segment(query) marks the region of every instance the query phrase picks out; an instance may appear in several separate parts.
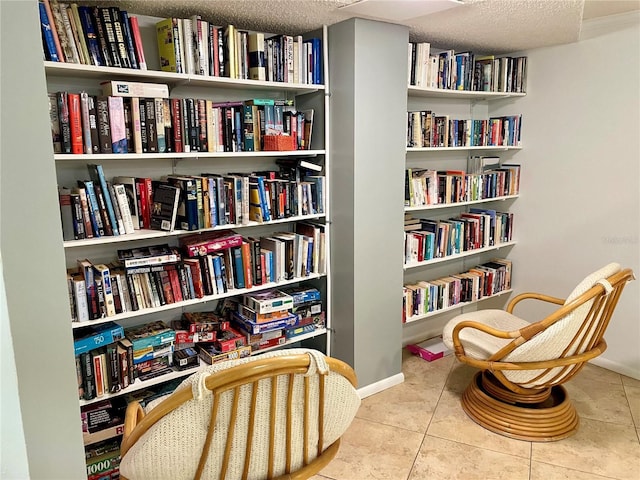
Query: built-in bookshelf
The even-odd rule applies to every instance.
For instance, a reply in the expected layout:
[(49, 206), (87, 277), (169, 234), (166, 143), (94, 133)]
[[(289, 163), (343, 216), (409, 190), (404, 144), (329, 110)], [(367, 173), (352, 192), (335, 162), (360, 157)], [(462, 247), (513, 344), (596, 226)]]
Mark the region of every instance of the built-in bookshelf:
[[(46, 37), (44, 69), (49, 94), (85, 92), (94, 97), (107, 96), (101, 84), (108, 81), (133, 82), (167, 86), (169, 99), (201, 99), (211, 104), (240, 103), (258, 99), (282, 104), (291, 112), (292, 124), (276, 124), (277, 136), (295, 137), (295, 112), (312, 112), (312, 116), (304, 118), (308, 127), (298, 136), (304, 140), (285, 142), (295, 147), (281, 147), (279, 140), (275, 150), (251, 149), (242, 142), (221, 146), (221, 150), (171, 151), (112, 153), (64, 152), (55, 147), (55, 128), (51, 125), (57, 186), (75, 188), (79, 181), (89, 180), (88, 165), (99, 164), (107, 181), (117, 183), (116, 177), (148, 178), (155, 182), (164, 182), (167, 176), (201, 177), (204, 171), (213, 176), (260, 177), (274, 186), (280, 184), (283, 160), (296, 164), (305, 161), (318, 167), (318, 171), (295, 169), (302, 175), (290, 189), (261, 191), (261, 200), (274, 202), (260, 205), (262, 215), (258, 220), (242, 212), (243, 218), (216, 225), (200, 223), (197, 228), (186, 230), (176, 225), (167, 231), (141, 226), (125, 234), (82, 237), (67, 225), (63, 247), (68, 272), (78, 268), (78, 259), (88, 259), (91, 264), (117, 265), (117, 250), (142, 248), (167, 244), (172, 248), (180, 248), (184, 239), (194, 235), (233, 234), (260, 239), (283, 233), (296, 235), (296, 248), (305, 236), (297, 230), (299, 225), (312, 225), (319, 237), (304, 243), (306, 250), (296, 263), (301, 269), (285, 277), (263, 275), (261, 282), (254, 282), (250, 288), (229, 284), (213, 293), (135, 309), (121, 308), (119, 312), (104, 312), (96, 318), (83, 321), (68, 321), (74, 335), (87, 326), (102, 326), (112, 321), (126, 329), (160, 320), (168, 326), (184, 313), (212, 312), (229, 299), (240, 300), (242, 295), (295, 286), (313, 288), (320, 292), (322, 321), (299, 333), (288, 335), (256, 351), (261, 352), (291, 346), (309, 346), (329, 354), (331, 329), (330, 214), (330, 164), (328, 138), (329, 104), (324, 79), (328, 77), (327, 28), (297, 36), (270, 35), (242, 30), (233, 26), (217, 27), (220, 38), (230, 31), (235, 35), (257, 35), (264, 43), (264, 63), (272, 62), (274, 68), (265, 70), (255, 79), (249, 78), (249, 67), (236, 66), (239, 73), (229, 76), (216, 76), (212, 66), (209, 74), (199, 74), (195, 71), (160, 71), (156, 26), (164, 18), (139, 15), (129, 12), (128, 18), (136, 17), (147, 69), (55, 61), (47, 50)], [(138, 377), (128, 386), (90, 398), (79, 398), (79, 407), (86, 407), (185, 377), (208, 364), (198, 358), (198, 366), (184, 370), (172, 368), (172, 372), (142, 381)], [(88, 445), (122, 434), (122, 429), (117, 425), (85, 436), (83, 441)], [(296, 61), (278, 60), (274, 43), (281, 41), (285, 48), (296, 54)], [(265, 209), (277, 208), (288, 209), (290, 200), (291, 208), (287, 214), (267, 216)], [(250, 205), (249, 190), (238, 190), (238, 201)], [(244, 123), (236, 131), (245, 139), (247, 132)], [(311, 66), (297, 61), (312, 57), (316, 60)], [(60, 3), (46, 1), (50, 7), (59, 8)], [(70, 309), (74, 309), (73, 292), (70, 292)], [(220, 40), (226, 53), (230, 45)]]
[[(522, 147), (521, 116), (517, 113), (515, 100), (526, 95), (526, 57), (477, 56), (472, 53), (433, 49), (429, 43), (409, 43), (408, 102), (405, 171), (405, 228), (403, 324), (412, 324), (410, 336), (403, 335), (403, 343), (418, 341), (423, 330), (424, 338), (438, 334), (440, 326), (430, 327), (430, 319), (511, 293), (511, 264), (507, 255), (515, 243), (518, 220), (509, 211), (510, 204), (519, 197), (520, 166), (514, 156)], [(514, 105), (513, 115), (492, 116), (492, 105)], [(481, 283), (488, 281), (491, 274), (492, 290), (478, 293)], [(503, 232), (494, 231), (495, 219), (501, 217)], [(491, 239), (485, 229), (491, 224)], [(478, 237), (478, 223), (483, 233)]]

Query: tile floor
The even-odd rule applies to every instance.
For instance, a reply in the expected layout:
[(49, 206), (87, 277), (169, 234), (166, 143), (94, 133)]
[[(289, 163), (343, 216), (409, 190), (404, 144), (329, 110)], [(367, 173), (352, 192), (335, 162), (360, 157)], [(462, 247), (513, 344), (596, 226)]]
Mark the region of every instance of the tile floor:
[(460, 406), (460, 395), (476, 370), (458, 363), (452, 355), (429, 363), (404, 351), (403, 361), (404, 383), (364, 399), (356, 417), (343, 439), (338, 455), (314, 480), (474, 480), (576, 480), (621, 479), (640, 480), (640, 381), (589, 364), (572, 380), (565, 385), (580, 415), (580, 427), (575, 435), (557, 442), (537, 443), (516, 440), (495, 434), (481, 427), (468, 418)]

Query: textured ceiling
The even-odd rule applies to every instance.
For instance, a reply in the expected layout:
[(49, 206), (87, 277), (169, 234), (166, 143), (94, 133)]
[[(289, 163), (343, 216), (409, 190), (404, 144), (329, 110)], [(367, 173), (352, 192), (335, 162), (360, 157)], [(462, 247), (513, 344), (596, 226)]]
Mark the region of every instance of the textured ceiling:
[[(477, 53), (505, 53), (578, 41), (583, 19), (598, 17), (640, 9), (640, 0), (579, 0), (464, 0), (464, 5), (425, 16), (412, 18), (399, 22), (410, 27), (410, 38), (414, 41), (428, 41), (436, 48), (452, 48), (456, 50), (472, 50)], [(122, 0), (118, 1), (85, 1), (84, 4), (117, 5), (133, 13), (164, 17), (170, 16), (184, 18), (198, 13), (205, 19), (220, 25), (232, 24), (240, 28), (276, 33), (296, 34), (339, 22), (356, 15), (347, 8), (340, 8), (359, 0)], [(393, 8), (394, 0), (367, 0), (368, 2), (387, 3)]]

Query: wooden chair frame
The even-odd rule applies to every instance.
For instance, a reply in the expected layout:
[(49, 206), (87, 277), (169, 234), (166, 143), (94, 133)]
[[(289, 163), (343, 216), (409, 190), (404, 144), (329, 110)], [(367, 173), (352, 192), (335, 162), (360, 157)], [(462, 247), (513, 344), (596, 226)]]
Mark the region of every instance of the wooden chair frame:
[[(220, 478), (224, 480), (228, 467), (239, 400), (239, 390), (241, 386), (252, 384), (249, 432), (242, 479), (246, 479), (248, 475), (252, 448), (252, 433), (255, 422), (257, 387), (259, 380), (271, 378), (273, 382), (278, 382), (278, 377), (286, 376), (290, 378), (287, 402), (291, 406), (293, 389), (293, 377), (297, 374), (305, 374), (310, 366), (310, 357), (306, 354), (292, 354), (261, 359), (214, 373), (205, 379), (205, 388), (213, 393), (212, 411), (206, 438), (194, 479), (201, 479), (209, 454), (221, 395), (228, 390), (235, 390), (232, 407), (231, 417)], [(286, 474), (274, 478), (273, 469), (274, 465), (276, 388), (273, 383), (270, 408), (269, 469), (264, 478), (279, 480), (300, 480), (309, 478), (317, 473), (329, 463), (336, 455), (340, 444), (340, 438), (325, 448), (323, 436), (324, 394), (325, 381), (327, 374), (319, 374), (318, 437), (317, 456), (311, 460), (307, 457), (310, 400), (309, 395), (309, 377), (304, 378), (305, 413), (304, 418), (304, 467), (292, 472), (291, 465), (292, 442), (291, 431), (291, 409), (287, 408), (286, 431)], [(192, 388), (183, 388), (176, 391), (157, 405), (146, 414), (138, 402), (133, 402), (128, 405), (125, 419), (123, 439), (121, 446), (121, 454), (123, 458), (141, 436), (160, 420), (178, 407), (194, 398)], [(344, 376), (355, 388), (357, 383), (356, 375), (351, 367), (342, 361), (329, 357), (325, 357), (329, 370)]]
[[(623, 289), (627, 282), (635, 278), (631, 269), (624, 269), (607, 278), (611, 290), (600, 282), (567, 304), (564, 299), (537, 293), (524, 293), (512, 298), (505, 311), (512, 314), (517, 304), (526, 299), (532, 299), (562, 306), (545, 318), (518, 330), (502, 331), (476, 321), (464, 320), (454, 326), (452, 334), (455, 356), (462, 362), (482, 370), (476, 376), (463, 395), (462, 406), (474, 421), (495, 432), (515, 438), (537, 441), (549, 441), (567, 437), (577, 429), (578, 418), (565, 390), (561, 385), (577, 374), (587, 362), (603, 353), (608, 347), (603, 337)], [(547, 360), (524, 362), (504, 361), (507, 355), (590, 301), (594, 301), (582, 324), (572, 340), (558, 358)], [(512, 340), (484, 361), (467, 355), (459, 333), (466, 328), (474, 329), (501, 339)], [(526, 388), (508, 379), (503, 372), (516, 370), (543, 370), (532, 381), (544, 379), (537, 388)], [(551, 377), (550, 372), (554, 369), (558, 369)], [(584, 335), (592, 330), (593, 335)], [(536, 431), (541, 424), (541, 431)]]

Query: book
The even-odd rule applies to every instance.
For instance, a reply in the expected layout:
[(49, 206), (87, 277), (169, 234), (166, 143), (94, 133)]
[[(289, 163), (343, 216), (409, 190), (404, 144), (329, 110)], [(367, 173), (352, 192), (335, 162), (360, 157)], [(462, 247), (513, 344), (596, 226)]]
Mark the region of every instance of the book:
[(168, 98), (169, 96), (169, 89), (167, 84), (138, 82), (119, 80), (111, 80), (100, 83), (102, 90), (102, 94), (106, 96), (135, 97)]
[(154, 191), (150, 215), (151, 219), (150, 228), (158, 230), (171, 231), (175, 229), (181, 190), (178, 187), (163, 183), (157, 185)]
[(71, 240), (78, 239), (77, 228), (74, 229), (74, 217), (71, 196), (71, 189), (64, 187), (58, 187), (58, 193), (63, 233), (63, 240)]
[(103, 57), (108, 57), (109, 61), (108, 60), (107, 65), (119, 68), (123, 66), (119, 55), (112, 14), (108, 7), (94, 7), (93, 12), (95, 19), (99, 42), (103, 51)]
[(264, 33), (258, 33), (250, 33), (248, 36), (249, 70), (249, 78), (254, 80), (265, 81), (266, 77), (264, 37)]
[(140, 32), (138, 20), (136, 16), (130, 16), (129, 18), (131, 31), (134, 43), (136, 58), (140, 70), (147, 70), (147, 66), (143, 47), (142, 38)]
[(104, 66), (110, 67), (119, 66), (119, 64), (114, 66), (114, 61), (110, 51), (110, 47), (109, 40), (105, 26), (101, 17), (101, 11), (99, 6), (89, 7), (89, 14), (91, 17), (94, 28), (98, 46)]
[(128, 153), (125, 123), (124, 108), (123, 98), (115, 96), (107, 96), (108, 102), (112, 151), (114, 153)]
[(94, 268), (96, 276), (101, 279), (102, 288), (106, 317), (116, 315), (115, 306), (113, 295), (113, 291), (111, 283), (111, 277), (109, 268), (104, 264), (94, 264)]
[(120, 65), (123, 68), (132, 68), (132, 63), (129, 57), (128, 49), (125, 38), (125, 34), (121, 19), (121, 10), (117, 7), (109, 7), (108, 10), (110, 14), (112, 25), (116, 50), (117, 52), (113, 54), (118, 56)]
[(134, 177), (117, 176), (113, 178), (114, 186), (119, 185), (123, 185), (126, 196), (129, 213), (134, 229), (140, 229), (137, 193)]
[(115, 198), (121, 214), (122, 220), (122, 224), (125, 231), (120, 233), (132, 234), (135, 231), (133, 219), (130, 209), (130, 206), (127, 189), (123, 184), (114, 184), (113, 189), (115, 194)]
[(67, 93), (68, 105), (69, 130), (71, 149), (71, 153), (76, 154), (80, 154), (84, 153), (84, 149), (82, 125), (82, 118), (81, 109), (80, 94), (74, 93)]
[(105, 60), (103, 57), (97, 35), (96, 28), (91, 10), (91, 8), (87, 6), (78, 6), (77, 8), (82, 28), (92, 64), (98, 66), (102, 66), (106, 65)]
[(96, 186), (100, 186), (104, 199), (109, 222), (110, 222), (113, 233), (116, 237), (119, 234), (113, 203), (104, 173), (102, 165), (98, 164), (87, 164), (89, 175), (95, 187)]
[(120, 10), (120, 23), (126, 46), (128, 56), (130, 63), (130, 68), (137, 69), (141, 69), (136, 56), (133, 33), (131, 28), (130, 19), (126, 10)]
[(51, 129), (51, 134), (53, 145), (54, 153), (62, 153), (62, 143), (61, 138), (59, 117), (58, 102), (57, 93), (48, 93), (48, 99), (49, 113)]
[(68, 97), (67, 92), (60, 91), (56, 93), (57, 101), (57, 108), (59, 125), (61, 149), (61, 153), (71, 153), (71, 140)]
[(45, 51), (48, 60), (58, 62), (65, 62), (54, 20), (50, 5), (49, 0), (39, 0), (38, 4), (39, 10), (42, 33), (45, 43)]
[(96, 99), (97, 125), (100, 145), (100, 153), (112, 153), (112, 142), (111, 127), (109, 113), (109, 104), (108, 97), (104, 96), (98, 96)]
[(50, 5), (53, 15), (55, 21), (56, 29), (59, 35), (59, 39), (66, 62), (73, 63), (81, 63), (79, 51), (75, 41), (72, 29), (70, 17), (67, 10), (67, 4), (61, 4), (56, 0), (50, 0)]
[(79, 14), (78, 5), (74, 3), (69, 4), (63, 4), (59, 7), (66, 10), (70, 23), (73, 36), (73, 40), (78, 49), (80, 63), (88, 65), (92, 65), (92, 59), (90, 55)]
[(167, 244), (163, 244), (144, 247), (139, 247), (127, 249), (121, 249), (117, 250), (117, 255), (119, 260), (126, 269), (148, 266), (159, 265), (178, 262), (181, 258), (180, 252), (176, 249), (171, 247)]

